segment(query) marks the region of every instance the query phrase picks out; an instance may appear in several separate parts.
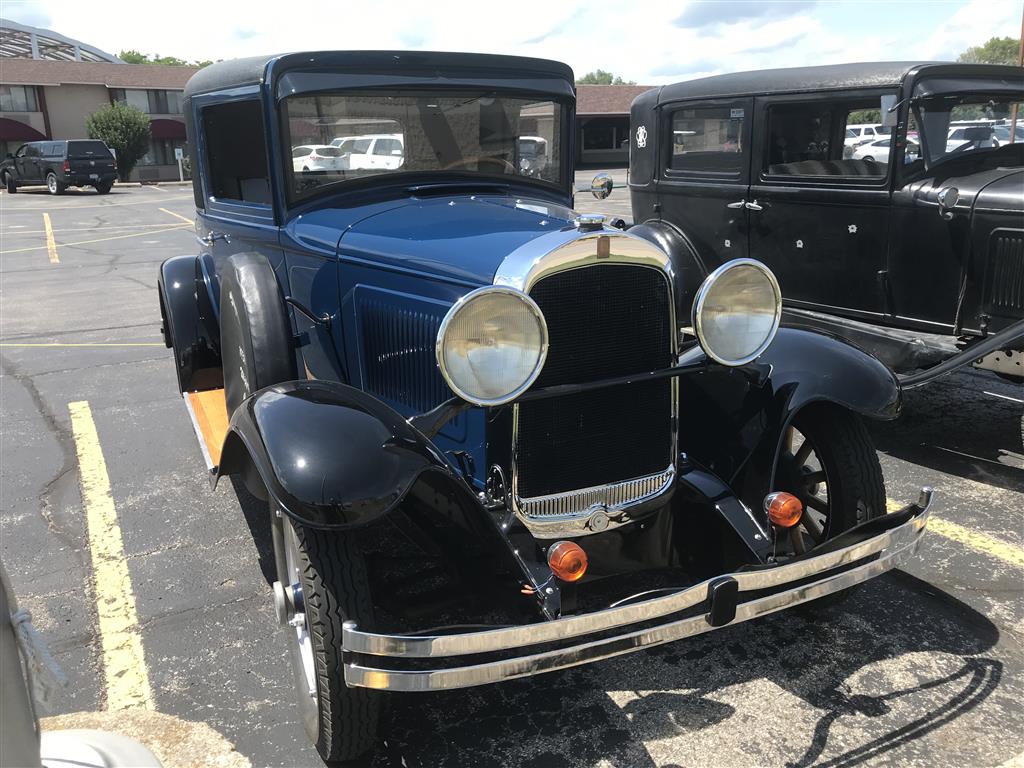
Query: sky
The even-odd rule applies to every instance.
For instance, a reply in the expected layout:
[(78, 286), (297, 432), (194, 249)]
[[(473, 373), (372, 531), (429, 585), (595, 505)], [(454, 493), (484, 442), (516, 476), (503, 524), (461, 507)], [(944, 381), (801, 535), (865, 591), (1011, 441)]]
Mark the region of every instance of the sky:
[(1020, 36), (1023, 0), (665, 0), (562, 0), (519, 0), (497, 4), (451, 0), (386, 0), (379, 2), (282, 3), (274, 0), (188, 0), (117, 2), (106, 0), (0, 0), (0, 17), (50, 29), (115, 54), (123, 48), (193, 60), (218, 59), (300, 50), (347, 49), (405, 49), (491, 52), (550, 58), (568, 63), (578, 75), (600, 68), (640, 84), (653, 85), (741, 70), (861, 61), (902, 60), (951, 60), (969, 46), (981, 44), (993, 36)]

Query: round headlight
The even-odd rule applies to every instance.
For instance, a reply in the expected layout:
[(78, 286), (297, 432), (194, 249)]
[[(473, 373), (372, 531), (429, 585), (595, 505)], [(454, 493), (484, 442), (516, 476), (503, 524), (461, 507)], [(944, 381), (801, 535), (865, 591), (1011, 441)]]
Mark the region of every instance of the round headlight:
[(442, 322), (437, 337), (436, 352), (440, 370), (449, 387), (461, 398), (477, 405), (499, 405), (513, 400), (533, 383), (542, 369), (548, 349), (548, 336), (546, 324), (540, 309), (530, 297), (515, 289), (499, 286), (489, 286), (470, 292), (450, 309)]
[(751, 259), (738, 259), (725, 263), (707, 277), (699, 290), (693, 306), (693, 325), (700, 344), (707, 355), (723, 365), (732, 366), (744, 365), (761, 355), (774, 338), (780, 322), (782, 305), (780, 288), (774, 275), (764, 264)]

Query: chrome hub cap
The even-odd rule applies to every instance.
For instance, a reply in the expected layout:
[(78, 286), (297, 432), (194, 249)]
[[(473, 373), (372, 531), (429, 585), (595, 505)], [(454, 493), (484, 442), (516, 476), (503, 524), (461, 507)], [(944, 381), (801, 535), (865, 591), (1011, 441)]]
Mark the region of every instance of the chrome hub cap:
[(317, 692), (312, 641), (305, 612), (301, 586), (299, 546), (295, 532), (290, 521), (285, 518), (282, 522), (287, 577), (291, 584), (283, 586), (277, 581), (274, 586), (275, 606), (279, 622), (287, 627), (287, 631), (292, 642), (296, 643), (299, 660), (310, 697), (316, 699)]

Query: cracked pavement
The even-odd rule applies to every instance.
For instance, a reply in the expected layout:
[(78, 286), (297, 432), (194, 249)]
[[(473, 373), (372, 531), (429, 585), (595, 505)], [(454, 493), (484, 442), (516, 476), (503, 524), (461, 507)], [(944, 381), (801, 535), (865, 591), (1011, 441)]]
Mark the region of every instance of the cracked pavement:
[[(276, 627), (266, 569), (269, 547), (265, 507), (224, 483), (213, 493), (175, 382), (170, 352), (160, 346), (10, 346), (26, 344), (159, 344), (156, 266), (168, 256), (196, 252), (190, 228), (153, 232), (176, 221), (159, 207), (192, 218), (190, 188), (117, 188), (107, 197), (77, 191), (58, 198), (27, 190), (0, 197), (0, 411), (3, 427), (0, 442), (0, 553), (21, 601), (72, 681), (58, 699), (58, 714), (103, 709), (104, 691), (89, 552), (67, 403), (87, 399), (94, 415), (121, 527), (157, 711), (212, 725), (256, 766), (320, 765), (298, 721), (284, 639)], [(991, 553), (930, 533), (912, 565), (868, 583), (840, 607), (821, 615), (793, 611), (590, 666), (478, 689), (393, 697), (386, 718), (390, 735), (369, 763), (374, 766), (492, 766), (627, 768), (892, 765), (911, 766), (1001, 766), (1024, 752), (1024, 604), (1023, 569)], [(1021, 388), (985, 374), (968, 370), (907, 394), (905, 415), (896, 423), (872, 425), (891, 499), (905, 503), (926, 483), (937, 488), (935, 517), (977, 531), (1018, 550), (1024, 543), (1024, 459), (1020, 442)], [(579, 209), (628, 215), (628, 190), (617, 186), (608, 202), (578, 194)], [(43, 210), (51, 215), (61, 263), (50, 265), (40, 230)], [(134, 236), (73, 246), (62, 243), (101, 239), (105, 233)]]

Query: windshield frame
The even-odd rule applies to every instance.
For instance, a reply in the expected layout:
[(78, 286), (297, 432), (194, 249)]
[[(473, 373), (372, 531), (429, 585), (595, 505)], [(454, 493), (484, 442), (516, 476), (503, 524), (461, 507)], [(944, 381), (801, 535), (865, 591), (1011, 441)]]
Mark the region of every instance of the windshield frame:
[[(947, 113), (951, 116), (954, 108), (965, 103), (971, 104), (1002, 99), (1011, 104), (1018, 99), (1017, 103), (1024, 104), (1024, 100), (1018, 92), (1000, 92), (982, 88), (976, 91), (959, 91), (939, 92), (912, 98), (910, 104), (922, 149), (921, 156), (924, 162), (924, 168), (929, 170), (950, 160), (969, 156), (978, 157), (997, 151), (1000, 147), (985, 148), (981, 153), (976, 150), (969, 153), (946, 152), (950, 134), (955, 128), (970, 126), (953, 126), (951, 119), (945, 121), (945, 131), (938, 131), (923, 118), (922, 110), (928, 103), (953, 98), (959, 99), (950, 108)], [(932, 141), (936, 132), (942, 135), (937, 137), (942, 149), (938, 155), (933, 155)], [(1017, 115), (1017, 126), (1024, 124), (1024, 108)], [(1010, 131), (1012, 123), (1004, 123), (1005, 127)], [(977, 101), (966, 101), (962, 99), (977, 99)]]
[[(278, 97), (274, 112), (278, 126), (278, 140), (282, 162), (279, 169), (286, 207), (296, 208), (324, 196), (342, 194), (375, 186), (395, 186), (407, 188), (426, 185), (478, 183), (482, 186), (508, 187), (523, 185), (561, 196), (573, 194), (575, 98), (545, 89), (527, 89), (496, 84), (492, 81), (475, 83), (397, 82), (384, 86), (377, 84), (360, 86), (339, 82), (336, 87), (299, 91)], [(305, 192), (297, 192), (294, 187), (291, 160), (291, 133), (286, 100), (295, 97), (313, 97), (344, 93), (369, 94), (389, 91), (443, 93), (465, 93), (470, 90), (503, 98), (527, 99), (539, 102), (550, 102), (559, 106), (558, 129), (561, 133), (560, 182), (555, 182), (519, 174), (496, 174), (466, 170), (425, 170), (376, 173), (322, 185)]]

